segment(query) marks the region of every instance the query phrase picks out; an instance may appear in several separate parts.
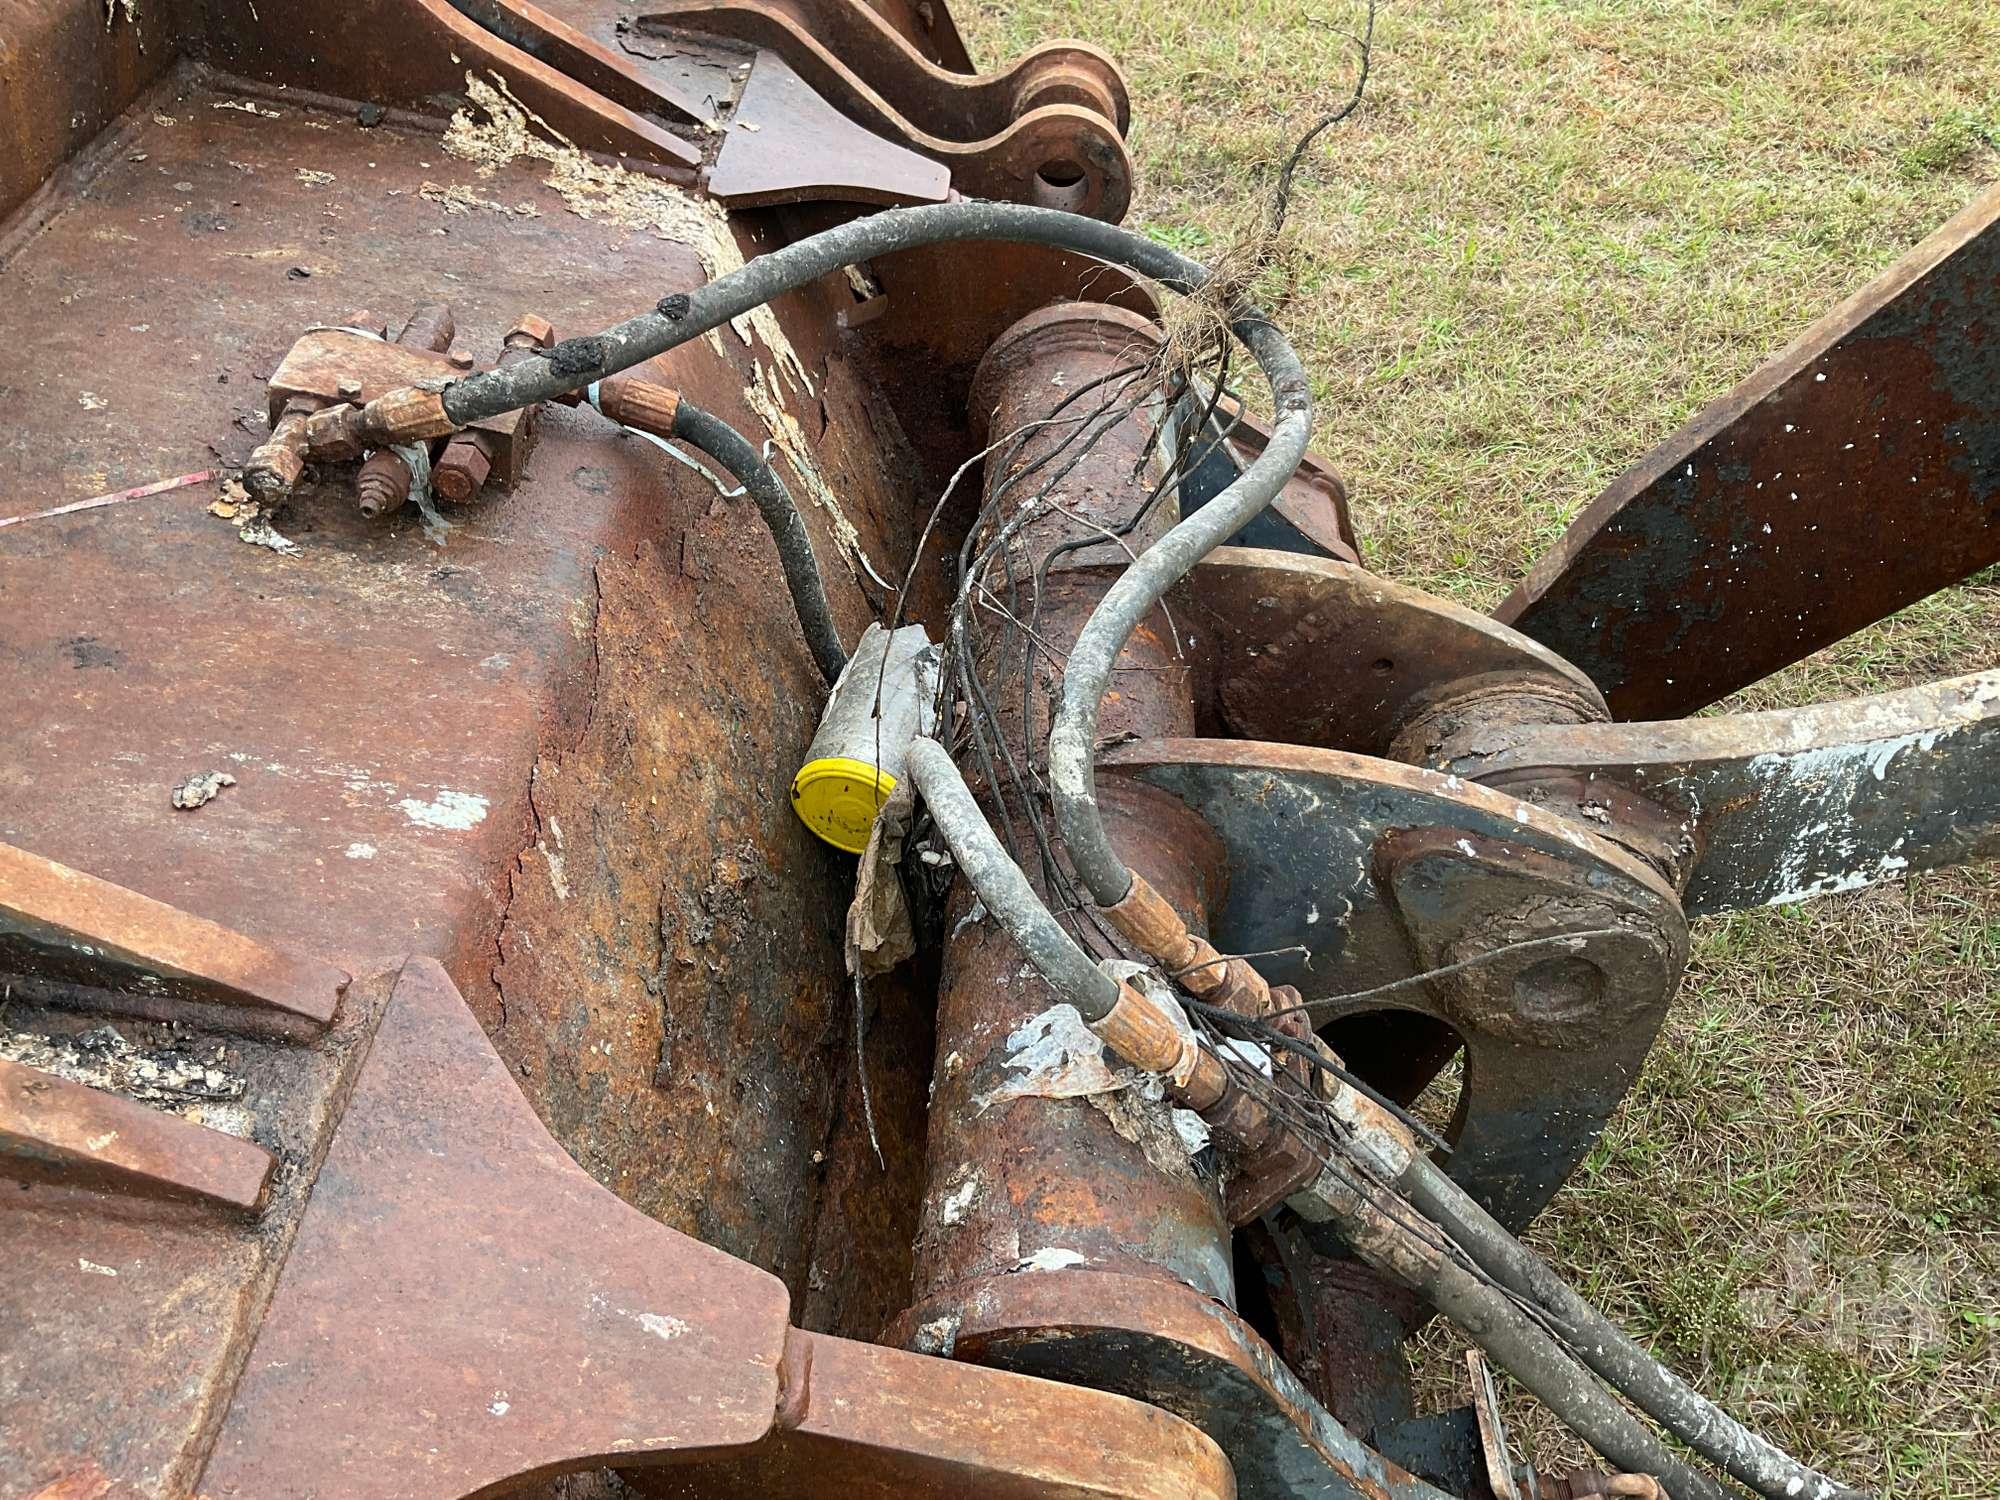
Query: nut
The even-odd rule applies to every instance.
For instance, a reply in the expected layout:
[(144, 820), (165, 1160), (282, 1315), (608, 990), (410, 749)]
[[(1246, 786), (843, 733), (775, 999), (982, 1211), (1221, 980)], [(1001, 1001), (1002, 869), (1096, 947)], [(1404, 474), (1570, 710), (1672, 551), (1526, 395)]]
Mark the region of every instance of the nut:
[(432, 474), (433, 491), (442, 499), (452, 503), (464, 503), (474, 498), (490, 474), (491, 462), (485, 448), (474, 434), (460, 434), (447, 444)]
[(308, 448), (314, 457), (335, 461), (344, 461), (359, 458), (365, 447), (361, 430), (361, 409), (350, 404), (341, 404), (315, 413), (306, 420), (305, 428)]
[(503, 344), (508, 347), (523, 347), (548, 348), (554, 343), (554, 329), (552, 323), (537, 315), (530, 313), (521, 316), (503, 339)]
[(442, 398), (438, 393), (407, 385), (386, 393), (368, 404), (361, 412), (360, 431), (380, 447), (449, 435), (455, 427), (444, 412)]

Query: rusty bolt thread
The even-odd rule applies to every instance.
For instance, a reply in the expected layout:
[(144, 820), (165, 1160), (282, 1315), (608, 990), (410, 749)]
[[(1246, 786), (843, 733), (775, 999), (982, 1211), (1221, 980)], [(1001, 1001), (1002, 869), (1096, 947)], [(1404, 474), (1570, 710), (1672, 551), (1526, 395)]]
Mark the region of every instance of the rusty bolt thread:
[(407, 462), (396, 453), (383, 448), (372, 454), (363, 464), (357, 477), (356, 490), (359, 509), (363, 515), (372, 519), (392, 513), (408, 500), (414, 478)]
[(362, 408), (362, 435), (379, 446), (411, 443), (449, 435), (456, 429), (445, 415), (441, 394), (414, 387), (403, 387), (385, 394)]
[(338, 462), (359, 458), (368, 445), (361, 430), (361, 408), (343, 403), (314, 413), (305, 423), (304, 434), (308, 451), (313, 458)]
[(384, 448), (447, 436), (457, 430), (445, 415), (440, 394), (415, 387), (400, 387), (359, 408), (346, 403), (317, 412), (307, 421), (306, 434), (311, 456), (338, 461), (355, 457), (366, 447)]

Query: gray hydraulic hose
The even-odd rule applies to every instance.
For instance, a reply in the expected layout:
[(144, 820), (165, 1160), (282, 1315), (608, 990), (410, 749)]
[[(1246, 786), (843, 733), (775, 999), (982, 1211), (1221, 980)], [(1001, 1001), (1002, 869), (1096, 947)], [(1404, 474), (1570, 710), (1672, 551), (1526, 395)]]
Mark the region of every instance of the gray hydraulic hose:
[[(1025, 205), (963, 201), (886, 210), (782, 247), (703, 287), (664, 297), (653, 311), (630, 318), (596, 335), (565, 340), (545, 353), (453, 382), (441, 393), (445, 414), (458, 426), (569, 392), (686, 342), (792, 289), (860, 260), (935, 243), (998, 240), (1052, 245), (1126, 267), (1184, 294), (1208, 285), (1208, 269), (1140, 235), (1082, 216)], [(1049, 747), (1055, 818), (1078, 875), (1099, 905), (1115, 905), (1129, 893), (1133, 881), (1102, 826), (1094, 798), (1094, 741), (1099, 705), (1114, 663), (1131, 632), (1174, 582), (1267, 506), (1303, 458), (1311, 426), (1310, 384), (1294, 351), (1273, 324), (1252, 306), (1231, 307), (1231, 329), (1251, 352), (1271, 383), (1275, 422), (1265, 450), (1224, 491), (1148, 549), (1099, 603), (1072, 651)]]
[(1136, 233), (1074, 214), (1026, 205), (967, 200), (886, 210), (845, 223), (760, 256), (742, 268), (701, 287), (663, 297), (655, 310), (634, 316), (596, 335), (565, 340), (542, 353), (452, 382), (441, 393), (445, 413), (456, 426), (560, 396), (694, 339), (793, 289), (861, 260), (937, 243), (990, 240), (1045, 244), (1127, 267), (1182, 293), (1206, 285), (1211, 274), (1202, 265)]
[(1559, 1343), (1505, 1297), (1455, 1262), (1444, 1258), (1416, 1289), (1593, 1449), (1618, 1469), (1657, 1477), (1675, 1500), (1732, 1500), (1734, 1493), (1683, 1463), (1580, 1365)]
[(1049, 776), (1055, 818), (1074, 869), (1099, 906), (1115, 906), (1132, 891), (1132, 876), (1111, 845), (1094, 798), (1095, 743), (1100, 706), (1116, 660), (1136, 627), (1180, 578), (1267, 507), (1305, 455), (1312, 419), (1309, 383), (1298, 356), (1275, 326), (1248, 308), (1231, 325), (1268, 377), (1277, 411), (1265, 450), (1220, 494), (1174, 526), (1130, 565), (1096, 606), (1072, 646), (1065, 665), (1061, 698), (1049, 738)]
[(905, 765), (959, 868), (979, 898), (1044, 979), (1078, 1011), (1087, 1025), (1108, 1016), (1119, 996), (1119, 987), (1061, 927), (1000, 843), (948, 752), (934, 740), (919, 737), (910, 744)]
[(1866, 1500), (1866, 1495), (1810, 1468), (1745, 1427), (1687, 1385), (1569, 1287), (1428, 1158), (1418, 1154), (1397, 1184), (1415, 1207), (1439, 1225), (1487, 1273), (1552, 1316), (1575, 1355), (1691, 1448), (1770, 1500)]
[[(1560, 1344), (1497, 1291), (1448, 1258), (1424, 1256), (1425, 1269), (1414, 1275), (1405, 1257), (1370, 1258), (1413, 1286), (1609, 1462), (1626, 1471), (1657, 1476), (1677, 1500), (1731, 1500), (1731, 1493), (1684, 1464), (1597, 1382)], [(909, 748), (905, 765), (960, 869), (982, 901), (1049, 984), (1091, 1024), (1107, 1015), (1118, 998), (1118, 985), (1060, 927), (1014, 861), (1006, 854), (948, 752), (935, 741), (918, 737)]]
[(758, 450), (729, 424), (682, 397), (676, 407), (672, 434), (699, 447), (728, 469), (746, 487), (772, 536), (803, 633), (826, 682), (835, 683), (848, 661), (832, 616), (811, 543), (803, 521), (779, 474)]

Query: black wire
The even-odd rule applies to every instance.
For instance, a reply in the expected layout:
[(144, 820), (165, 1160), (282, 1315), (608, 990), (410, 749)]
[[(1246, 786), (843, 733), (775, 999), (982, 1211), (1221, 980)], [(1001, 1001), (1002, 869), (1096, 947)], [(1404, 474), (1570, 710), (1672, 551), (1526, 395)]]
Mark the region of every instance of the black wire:
[(1224, 1034), (1251, 1041), (1298, 1057), (1354, 1088), (1424, 1139), (1434, 1149), (1450, 1155), (1452, 1146), (1417, 1117), (1359, 1077), (1308, 1044), (1290, 1036), (1262, 1017), (1254, 1017), (1190, 996), (1183, 999), (1183, 1005), (1200, 1014)]

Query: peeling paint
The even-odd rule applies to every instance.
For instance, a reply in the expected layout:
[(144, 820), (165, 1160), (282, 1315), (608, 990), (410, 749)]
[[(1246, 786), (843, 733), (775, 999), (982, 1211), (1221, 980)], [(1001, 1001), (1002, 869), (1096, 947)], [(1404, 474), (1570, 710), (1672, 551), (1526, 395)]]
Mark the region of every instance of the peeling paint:
[(466, 831), (484, 821), (490, 803), (484, 796), (444, 788), (429, 802), (405, 797), (397, 806), (411, 822), (422, 826), (451, 831)]

